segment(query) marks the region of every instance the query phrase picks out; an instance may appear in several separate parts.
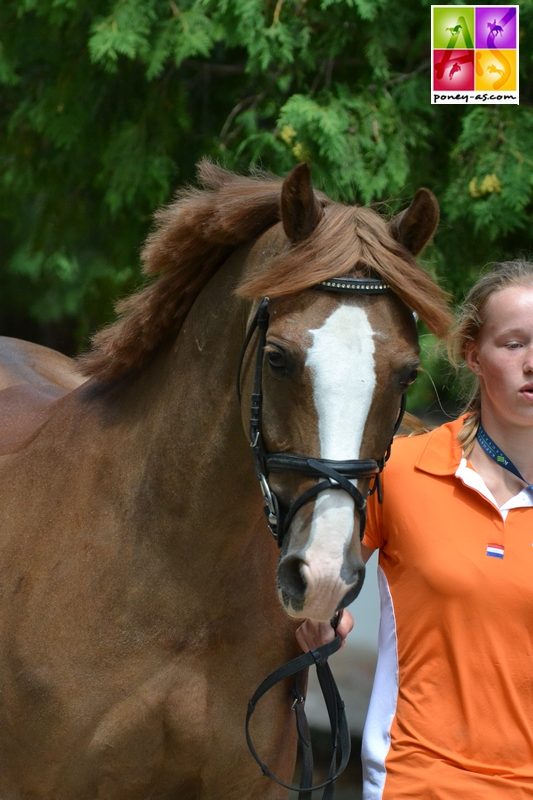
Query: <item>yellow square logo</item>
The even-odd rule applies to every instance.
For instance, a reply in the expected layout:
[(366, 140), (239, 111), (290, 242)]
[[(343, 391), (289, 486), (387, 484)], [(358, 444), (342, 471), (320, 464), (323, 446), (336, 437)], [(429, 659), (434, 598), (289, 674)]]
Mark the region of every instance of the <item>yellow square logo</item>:
[(517, 63), (515, 50), (478, 49), (475, 55), (475, 90), (480, 91), (487, 91), (496, 92), (517, 90)]

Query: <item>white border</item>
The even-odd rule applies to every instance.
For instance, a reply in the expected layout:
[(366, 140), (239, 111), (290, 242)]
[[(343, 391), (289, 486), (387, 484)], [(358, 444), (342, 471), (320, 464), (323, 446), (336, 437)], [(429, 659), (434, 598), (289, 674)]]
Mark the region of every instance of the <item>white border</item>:
[[(516, 12), (516, 48), (504, 48), (516, 51), (516, 69), (517, 91), (465, 91), (449, 92), (434, 89), (434, 72), (433, 61), (434, 49), (444, 49), (442, 48), (434, 48), (434, 9), (487, 8), (490, 4), (480, 3), (475, 5), (431, 5), (431, 105), (506, 105), (510, 104), (519, 105), (519, 11), (519, 5), (501, 3), (501, 7), (514, 8)], [(474, 44), (475, 42), (475, 30), (474, 32)], [(478, 48), (474, 47), (474, 52)]]

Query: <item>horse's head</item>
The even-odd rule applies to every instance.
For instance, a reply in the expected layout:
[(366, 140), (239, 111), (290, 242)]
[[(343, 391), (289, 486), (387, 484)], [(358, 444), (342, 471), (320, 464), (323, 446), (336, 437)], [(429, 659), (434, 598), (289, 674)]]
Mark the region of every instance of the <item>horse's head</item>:
[[(259, 304), (259, 316), (250, 322), (249, 332), (257, 330), (246, 359), (246, 384), (252, 395), (250, 438), (272, 526), (281, 548), (278, 576), (279, 596), (290, 616), (327, 620), (358, 595), (365, 575), (360, 542), (364, 526), (366, 497), (375, 487), (402, 410), (404, 392), (417, 375), (418, 345), (413, 312), (395, 291), (406, 275), (396, 275), (396, 281), (387, 280), (404, 258), (407, 270), (417, 269), (409, 252), (418, 252), (433, 232), (439, 215), (435, 199), (423, 189), (408, 210), (388, 224), (368, 208), (358, 218), (353, 209), (331, 205), (331, 212), (313, 193), (307, 168), (297, 168), (285, 181), (282, 191), (282, 224), (287, 240), (277, 257), (291, 259), (296, 251), (311, 260), (315, 248), (318, 260), (328, 258), (328, 242), (321, 243), (320, 228), (333, 223), (339, 227), (330, 234), (331, 274), (346, 276), (346, 280), (323, 279), (318, 269), (316, 282), (307, 280), (308, 289), (268, 293), (273, 296)], [(360, 240), (353, 254), (342, 246), (345, 226), (349, 226), (348, 241)], [(389, 255), (396, 268), (378, 267), (387, 257), (386, 242), (392, 248)]]
[[(430, 191), (419, 189), (410, 207), (387, 223), (371, 209), (339, 205), (313, 191), (307, 167), (300, 165), (285, 179), (239, 177), (207, 162), (199, 166), (203, 190), (182, 192), (175, 203), (158, 213), (158, 224), (144, 248), (145, 271), (160, 277), (121, 304), (118, 322), (99, 333), (82, 366), (98, 386), (122, 387), (122, 380), (140, 373), (158, 351), (164, 364), (171, 338), (181, 334), (179, 355), (205, 350), (197, 336), (207, 325), (213, 354), (226, 343), (222, 336), (228, 325), (235, 345), (243, 308), (250, 309), (249, 330), (240, 368), (241, 407), (271, 525), (281, 547), (278, 579), (281, 601), (291, 616), (327, 619), (357, 596), (365, 574), (360, 545), (366, 496), (376, 485), (402, 406), (402, 397), (417, 368), (418, 350), (412, 309), (438, 337), (448, 330), (450, 318), (444, 293), (414, 259), (437, 227), (438, 205)], [(212, 314), (212, 303), (222, 299), (218, 289), (232, 285), (239, 274), (238, 295), (254, 302), (242, 305), (233, 298)], [(226, 436), (217, 443), (225, 458)], [(196, 376), (210, 359), (204, 354)], [(234, 407), (222, 409), (234, 420)]]

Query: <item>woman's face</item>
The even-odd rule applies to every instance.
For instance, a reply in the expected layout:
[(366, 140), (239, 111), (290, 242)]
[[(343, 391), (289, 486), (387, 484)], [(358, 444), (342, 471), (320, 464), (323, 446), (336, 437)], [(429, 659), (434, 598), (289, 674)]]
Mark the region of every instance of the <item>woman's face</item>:
[(479, 378), (483, 419), (487, 421), (489, 417), (500, 423), (524, 426), (533, 426), (533, 280), (531, 284), (507, 287), (492, 294), (485, 306), (484, 321), (476, 342), (467, 347), (466, 362), (469, 368)]

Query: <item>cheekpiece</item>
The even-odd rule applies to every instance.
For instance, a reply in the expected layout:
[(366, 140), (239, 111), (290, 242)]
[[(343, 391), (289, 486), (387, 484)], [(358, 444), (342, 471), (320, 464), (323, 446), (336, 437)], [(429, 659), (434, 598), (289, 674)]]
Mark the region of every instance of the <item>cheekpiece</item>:
[(317, 284), (315, 288), (326, 291), (349, 294), (355, 293), (362, 294), (381, 294), (392, 289), (391, 286), (379, 279), (371, 278), (363, 278), (341, 277), (339, 278), (334, 278), (323, 281)]

